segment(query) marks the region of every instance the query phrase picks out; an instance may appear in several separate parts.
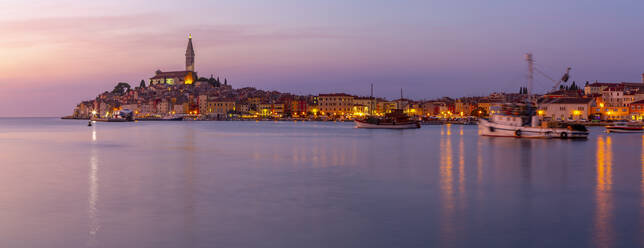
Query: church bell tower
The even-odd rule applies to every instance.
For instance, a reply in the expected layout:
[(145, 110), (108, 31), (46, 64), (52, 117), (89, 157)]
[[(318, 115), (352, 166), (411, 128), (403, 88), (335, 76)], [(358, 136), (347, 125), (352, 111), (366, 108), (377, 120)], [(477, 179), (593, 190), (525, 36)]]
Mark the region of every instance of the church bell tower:
[(194, 53), (191, 35), (190, 33), (187, 49), (185, 54), (186, 58), (186, 71), (189, 71), (194, 72), (194, 61), (195, 53)]

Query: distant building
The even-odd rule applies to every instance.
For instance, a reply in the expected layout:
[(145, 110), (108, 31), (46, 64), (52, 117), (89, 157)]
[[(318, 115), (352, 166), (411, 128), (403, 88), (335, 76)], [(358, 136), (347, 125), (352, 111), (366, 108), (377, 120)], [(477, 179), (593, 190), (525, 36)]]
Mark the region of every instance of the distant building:
[(630, 104), (630, 112), (631, 120), (643, 121), (644, 117), (644, 100), (639, 100), (641, 101), (637, 101)]
[(543, 98), (539, 100), (538, 109), (539, 118), (563, 121), (571, 121), (588, 120), (594, 100), (594, 98)]
[(218, 117), (225, 117), (228, 113), (232, 111), (236, 111), (236, 104), (234, 100), (230, 99), (221, 99), (223, 100), (208, 101), (207, 107), (208, 106), (207, 112), (206, 114)]
[(186, 62), (185, 71), (174, 71), (164, 72), (160, 70), (157, 70), (154, 76), (150, 80), (150, 85), (162, 84), (173, 85), (193, 84), (198, 78), (197, 74), (194, 69), (195, 69), (194, 61), (195, 55), (193, 48), (192, 39), (190, 34), (185, 56)]
[(354, 96), (342, 93), (334, 93), (332, 94), (319, 94), (318, 99), (318, 105), (320, 113), (324, 115), (344, 115), (351, 112), (353, 107)]

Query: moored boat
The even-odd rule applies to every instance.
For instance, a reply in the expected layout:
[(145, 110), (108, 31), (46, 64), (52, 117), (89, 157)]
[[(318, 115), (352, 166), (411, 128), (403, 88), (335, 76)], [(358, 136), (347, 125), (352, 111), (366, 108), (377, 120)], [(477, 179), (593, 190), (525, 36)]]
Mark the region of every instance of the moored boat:
[(480, 118), (479, 123), (479, 134), (483, 136), (526, 138), (541, 138), (584, 139), (588, 137), (589, 133), (585, 126), (576, 124), (550, 123), (540, 123), (536, 115), (529, 115), (495, 114), (489, 119)]
[[(485, 136), (511, 137), (522, 138), (560, 138), (564, 139), (571, 138), (580, 138), (584, 139), (588, 137), (589, 133), (588, 129), (583, 125), (579, 124), (570, 124), (558, 122), (542, 122), (537, 115), (535, 106), (530, 93), (532, 87), (533, 73), (534, 69), (533, 66), (534, 62), (532, 54), (527, 53), (526, 58), (529, 67), (528, 84), (525, 94), (525, 103), (518, 104), (516, 103), (502, 105), (500, 111), (495, 111), (488, 120), (483, 118), (479, 119), (479, 134)], [(570, 67), (569, 67), (561, 80), (557, 82), (553, 88), (554, 91), (562, 82), (567, 82), (569, 77)]]
[(171, 115), (169, 116), (165, 116), (158, 120), (165, 121), (182, 121), (184, 117), (184, 115)]
[(400, 110), (395, 110), (382, 117), (370, 117), (363, 119), (357, 119), (353, 121), (356, 123), (356, 128), (381, 129), (415, 129), (421, 127), (420, 122), (412, 120), (405, 114)]
[(612, 125), (608, 126), (606, 126), (606, 132), (611, 133), (640, 133), (644, 132), (644, 128), (641, 124), (622, 122), (617, 122)]

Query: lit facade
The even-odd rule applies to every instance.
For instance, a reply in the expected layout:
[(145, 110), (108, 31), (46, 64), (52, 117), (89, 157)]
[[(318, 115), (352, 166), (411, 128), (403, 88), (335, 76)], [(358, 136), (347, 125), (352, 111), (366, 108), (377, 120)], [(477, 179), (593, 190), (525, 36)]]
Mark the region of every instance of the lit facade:
[(355, 97), (347, 94), (341, 93), (336, 93), (334, 94), (320, 94), (318, 97), (318, 105), (320, 114), (325, 115), (343, 115), (351, 113), (354, 105), (353, 101)]

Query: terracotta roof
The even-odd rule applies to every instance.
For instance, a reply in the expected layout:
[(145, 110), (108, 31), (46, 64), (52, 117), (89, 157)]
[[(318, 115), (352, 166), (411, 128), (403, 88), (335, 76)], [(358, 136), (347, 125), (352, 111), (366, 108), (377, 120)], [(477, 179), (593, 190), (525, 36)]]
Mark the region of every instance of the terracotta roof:
[(154, 79), (173, 78), (182, 78), (186, 76), (191, 73), (193, 73), (190, 71), (172, 71), (168, 72), (162, 72), (158, 73), (153, 77), (149, 79)]
[(544, 95), (545, 96), (565, 96), (574, 97), (581, 96), (583, 95), (583, 91), (581, 90), (555, 90), (557, 91), (550, 92)]
[(598, 82), (594, 82), (596, 83), (592, 83), (587, 86), (589, 86), (593, 87), (606, 86), (616, 86), (619, 84), (615, 83), (610, 83)]
[(325, 96), (325, 97), (328, 96), (342, 96), (351, 97), (353, 96), (345, 93), (332, 93), (330, 94), (319, 94), (320, 97)]
[(591, 102), (592, 100), (593, 102), (593, 98), (554, 98), (552, 99), (545, 100), (541, 103), (550, 104), (586, 104)]
[(644, 100), (641, 100), (631, 103), (631, 105), (636, 104), (644, 104)]
[(616, 86), (614, 87), (609, 87), (603, 90), (604, 91), (622, 91), (625, 89), (621, 86)]

